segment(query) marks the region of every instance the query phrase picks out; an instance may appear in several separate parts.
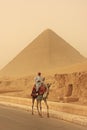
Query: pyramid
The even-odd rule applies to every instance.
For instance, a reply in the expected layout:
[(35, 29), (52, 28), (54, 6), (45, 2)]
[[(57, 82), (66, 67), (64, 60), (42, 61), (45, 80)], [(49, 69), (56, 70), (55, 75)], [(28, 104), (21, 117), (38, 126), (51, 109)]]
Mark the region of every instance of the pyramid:
[(58, 68), (67, 66), (84, 61), (85, 59), (77, 50), (70, 45), (64, 40), (56, 34), (56, 33), (49, 29), (48, 29), (43, 32), (35, 39), (25, 48), (9, 63), (0, 71), (0, 76), (17, 76), (28, 75), (32, 73), (35, 73), (39, 71), (44, 72), (45, 71), (51, 70), (55, 68)]

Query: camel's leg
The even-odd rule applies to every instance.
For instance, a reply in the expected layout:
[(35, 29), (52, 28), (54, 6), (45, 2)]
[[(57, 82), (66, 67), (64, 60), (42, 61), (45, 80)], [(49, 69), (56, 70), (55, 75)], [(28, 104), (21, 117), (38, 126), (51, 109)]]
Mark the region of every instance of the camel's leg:
[(41, 100), (37, 100), (37, 110), (39, 115), (42, 116), (41, 109), (42, 109), (41, 106)]
[(40, 115), (42, 118), (42, 108), (41, 101), (43, 100), (40, 100)]
[(47, 101), (48, 100), (44, 99), (44, 102), (47, 108), (47, 117), (49, 117), (49, 107), (47, 103)]
[(37, 110), (39, 115), (40, 115), (39, 106), (40, 101), (38, 99), (37, 102)]
[(32, 98), (32, 116), (34, 113), (33, 109), (34, 107), (35, 98)]

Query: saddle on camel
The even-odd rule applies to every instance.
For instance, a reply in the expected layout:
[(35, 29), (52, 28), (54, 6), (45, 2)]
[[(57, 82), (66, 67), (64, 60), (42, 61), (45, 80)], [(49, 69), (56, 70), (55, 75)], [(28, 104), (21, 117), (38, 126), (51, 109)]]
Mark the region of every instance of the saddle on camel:
[(35, 84), (32, 90), (31, 96), (34, 98), (37, 98), (38, 101), (38, 98), (43, 97), (41, 98), (45, 98), (45, 97), (47, 93), (44, 92), (47, 92), (47, 86), (45, 84), (41, 84), (41, 85), (38, 90), (37, 92), (36, 90), (36, 86)]

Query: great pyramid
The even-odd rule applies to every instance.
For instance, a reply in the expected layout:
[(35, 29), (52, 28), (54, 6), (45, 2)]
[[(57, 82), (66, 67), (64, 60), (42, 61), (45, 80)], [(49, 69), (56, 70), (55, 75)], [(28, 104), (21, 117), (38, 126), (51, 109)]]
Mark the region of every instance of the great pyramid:
[(43, 32), (35, 39), (21, 52), (9, 63), (0, 71), (0, 76), (17, 76), (28, 75), (32, 73), (35, 73), (39, 71), (44, 72), (45, 71), (51, 70), (55, 68), (59, 68), (67, 66), (84, 61), (85, 59), (81, 54), (64, 40), (56, 34), (56, 33), (49, 29), (48, 29)]

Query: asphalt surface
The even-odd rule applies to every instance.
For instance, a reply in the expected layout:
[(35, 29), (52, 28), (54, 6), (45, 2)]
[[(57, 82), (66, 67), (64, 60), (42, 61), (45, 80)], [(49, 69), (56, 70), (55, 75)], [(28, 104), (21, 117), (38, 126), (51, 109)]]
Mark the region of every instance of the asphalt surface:
[(14, 108), (7, 107), (3, 106), (0, 106), (0, 130), (87, 130), (87, 128), (82, 126), (78, 125), (68, 122), (61, 120), (51, 118), (47, 118), (45, 114), (43, 118), (42, 118), (37, 115), (38, 114), (32, 115), (31, 114), (31, 113), (27, 111), (21, 110)]

